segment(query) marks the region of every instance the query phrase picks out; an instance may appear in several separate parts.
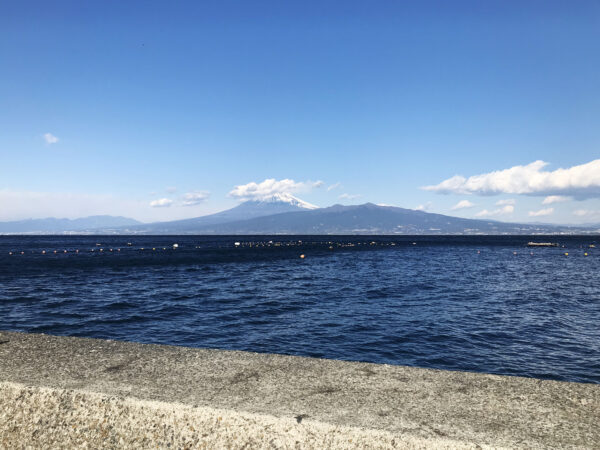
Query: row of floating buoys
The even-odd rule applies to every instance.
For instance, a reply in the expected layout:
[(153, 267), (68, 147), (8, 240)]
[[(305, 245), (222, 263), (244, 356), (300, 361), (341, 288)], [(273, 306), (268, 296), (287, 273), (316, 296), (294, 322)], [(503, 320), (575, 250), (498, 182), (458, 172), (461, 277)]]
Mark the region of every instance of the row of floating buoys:
[[(43, 255), (50, 253), (57, 254), (62, 253), (64, 254), (69, 253), (69, 250), (63, 249), (65, 250), (52, 250), (54, 251), (41, 250), (39, 253)], [(96, 250), (102, 254), (105, 250), (104, 248), (91, 248), (88, 252), (96, 252)], [(24, 255), (25, 251), (16, 252), (10, 251), (7, 253), (12, 256), (18, 254)], [(121, 248), (112, 249), (114, 248), (108, 248), (107, 251), (110, 252), (121, 252)], [(176, 243), (172, 245), (173, 250), (179, 248), (179, 245)], [(73, 253), (79, 254), (81, 249), (76, 249), (71, 251)], [(142, 252), (146, 248), (142, 247), (138, 249)], [(162, 250), (167, 250), (167, 247), (162, 247)], [(157, 248), (153, 247), (152, 250), (157, 250)], [(96, 244), (96, 246), (100, 246), (102, 244)], [(31, 253), (35, 254), (35, 251), (31, 251)], [(129, 246), (132, 244), (128, 243), (127, 245)], [(200, 248), (198, 245), (196, 248)]]
[[(378, 242), (374, 241), (354, 242), (344, 242), (322, 241), (318, 241), (305, 243), (301, 240), (295, 241), (247, 241), (246, 242), (238, 241), (234, 242), (233, 247), (240, 248), (246, 247), (250, 248), (259, 247), (289, 247), (306, 245), (313, 246), (317, 246), (326, 245), (331, 247), (336, 246), (339, 248), (363, 246), (372, 246), (387, 247), (396, 246), (397, 242)], [(413, 241), (412, 245), (417, 245), (417, 243)], [(230, 247), (226, 245), (225, 247)]]
[[(235, 247), (242, 247), (246, 246), (250, 247), (267, 246), (273, 246), (278, 247), (294, 245), (302, 245), (302, 241), (288, 243), (268, 241), (268, 243), (261, 242), (257, 243), (256, 242), (244, 243), (237, 241), (234, 244)], [(111, 252), (115, 251), (120, 252), (122, 248), (104, 248), (101, 243), (96, 243), (94, 247), (89, 250), (91, 252), (104, 252), (106, 251)], [(56, 254), (60, 252), (57, 250), (41, 250), (41, 254), (53, 253)], [(179, 243), (174, 243), (169, 247), (173, 249), (179, 249)], [(337, 246), (354, 246), (354, 243), (343, 244), (338, 242)], [(142, 251), (151, 249), (149, 248), (141, 247), (136, 250)], [(71, 252), (68, 250), (61, 250), (60, 253), (66, 253)], [(152, 247), (152, 251), (160, 250), (161, 248)], [(199, 249), (204, 248), (197, 244), (194, 248)], [(134, 244), (128, 242), (126, 245), (130, 247)], [(16, 252), (10, 251), (9, 255), (17, 254)], [(165, 252), (168, 248), (166, 247), (161, 247)], [(79, 248), (73, 251), (79, 253)], [(332, 242), (326, 242), (329, 244), (335, 244)], [(367, 245), (366, 241), (363, 245)], [(329, 249), (333, 249), (332, 245)], [(218, 247), (222, 249), (222, 246)], [(35, 251), (31, 252), (35, 254)], [(25, 252), (21, 252), (23, 255)]]
[[(591, 255), (587, 252), (585, 252), (584, 251), (583, 256), (589, 256)], [(569, 252), (564, 252), (563, 255), (565, 256), (569, 256)], [(518, 255), (518, 252), (516, 251), (512, 251), (513, 255)], [(529, 252), (529, 254), (530, 256), (534, 256), (534, 252)], [(481, 254), (481, 250), (477, 250), (477, 254)]]
[[(589, 256), (589, 253), (584, 251), (583, 256)], [(569, 256), (569, 252), (564, 252), (563, 255), (565, 256)], [(515, 251), (513, 251), (513, 255), (517, 255), (518, 253)], [(534, 256), (534, 253), (532, 252), (528, 253), (532, 256)], [(478, 249), (477, 253), (480, 254), (480, 252)]]
[[(292, 241), (276, 241), (271, 240), (267, 241), (245, 241), (247, 242), (237, 241), (233, 242), (234, 248), (247, 247), (286, 247), (307, 245), (312, 246), (316, 246), (327, 245), (329, 250), (334, 250), (336, 246), (339, 248), (363, 246), (379, 246), (383, 247), (396, 246), (397, 242), (379, 242), (375, 241), (353, 242), (344, 242), (322, 241), (304, 243), (302, 240)], [(102, 247), (102, 243), (96, 243), (94, 248), (88, 250), (91, 252), (97, 252), (104, 253), (105, 251), (112, 252), (120, 252), (122, 248), (106, 248)], [(78, 254), (81, 250), (78, 249), (74, 250), (41, 250), (41, 254), (53, 253), (53, 254), (74, 252)], [(19, 254), (23, 255), (27, 252), (16, 252), (10, 251), (8, 255), (14, 255)], [(174, 250), (179, 248), (179, 243), (173, 243), (170, 248)], [(590, 244), (586, 246), (580, 245), (581, 250), (586, 247), (595, 248), (595, 244)], [(231, 243), (221, 246), (220, 244), (217, 248), (231, 248)], [(408, 245), (416, 246), (418, 242), (407, 242)], [(140, 247), (138, 251), (150, 250), (150, 248)], [(162, 250), (161, 248), (151, 247), (152, 251)], [(130, 241), (125, 244), (129, 247), (134, 246)], [(196, 244), (196, 250), (204, 247)], [(162, 247), (163, 252), (170, 247)], [(564, 256), (568, 256), (569, 252), (563, 252)], [(586, 251), (582, 256), (590, 256)], [(518, 251), (513, 251), (513, 255), (517, 255)], [(477, 250), (477, 254), (481, 254), (481, 250)], [(530, 256), (534, 256), (534, 252), (530, 252)], [(566, 248), (563, 244), (561, 248)], [(30, 253), (37, 253), (33, 251)]]
[[(70, 252), (66, 249), (61, 251), (57, 250), (50, 251), (54, 254), (63, 253), (65, 254)], [(15, 255), (17, 254), (24, 255), (25, 251), (16, 252), (10, 251), (7, 253), (10, 255)], [(121, 248), (109, 248), (108, 251), (111, 252), (121, 252)], [(97, 249), (93, 248), (88, 251), (93, 252), (97, 251), (103, 253), (105, 249), (103, 248)], [(179, 244), (173, 244), (172, 248), (175, 249), (179, 248)], [(71, 252), (79, 254), (81, 250), (76, 249)], [(41, 250), (40, 253), (42, 254), (46, 254), (49, 252), (45, 250)], [(237, 248), (241, 245), (238, 241), (234, 244)], [(584, 252), (583, 256), (589, 256), (589, 252)], [(330, 250), (334, 250), (334, 247), (330, 245), (328, 248)], [(141, 247), (138, 251), (143, 251), (147, 248)], [(152, 247), (152, 251), (156, 251), (158, 249), (156, 247)], [(518, 255), (518, 251), (513, 251), (513, 255)], [(565, 252), (563, 256), (569, 256), (569, 252)], [(167, 247), (162, 247), (163, 252), (167, 250)], [(477, 254), (481, 254), (481, 250), (477, 250)], [(196, 249), (200, 249), (200, 246), (195, 246)], [(532, 256), (534, 256), (533, 252), (528, 253)], [(338, 244), (338, 246), (346, 246), (343, 244)], [(305, 257), (301, 254), (301, 258)], [(30, 252), (35, 254), (35, 251)]]

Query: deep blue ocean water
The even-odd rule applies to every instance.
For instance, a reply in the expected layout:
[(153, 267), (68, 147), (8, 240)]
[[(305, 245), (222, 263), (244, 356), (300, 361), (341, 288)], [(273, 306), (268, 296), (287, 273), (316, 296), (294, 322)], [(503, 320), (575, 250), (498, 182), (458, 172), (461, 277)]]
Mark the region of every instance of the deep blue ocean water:
[[(406, 237), (262, 236), (246, 237), (156, 236), (0, 236), (0, 329), (61, 335), (94, 337), (153, 343), (277, 353), (586, 382), (600, 383), (600, 248), (590, 248), (598, 237)], [(559, 242), (562, 247), (528, 249), (528, 240)]]

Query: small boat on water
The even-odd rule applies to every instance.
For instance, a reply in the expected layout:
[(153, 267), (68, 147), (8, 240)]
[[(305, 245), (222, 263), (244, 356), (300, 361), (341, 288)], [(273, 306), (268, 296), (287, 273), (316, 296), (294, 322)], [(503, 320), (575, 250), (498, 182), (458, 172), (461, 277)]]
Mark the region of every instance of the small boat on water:
[(559, 246), (558, 243), (546, 242), (528, 242), (527, 245), (529, 247), (557, 247)]

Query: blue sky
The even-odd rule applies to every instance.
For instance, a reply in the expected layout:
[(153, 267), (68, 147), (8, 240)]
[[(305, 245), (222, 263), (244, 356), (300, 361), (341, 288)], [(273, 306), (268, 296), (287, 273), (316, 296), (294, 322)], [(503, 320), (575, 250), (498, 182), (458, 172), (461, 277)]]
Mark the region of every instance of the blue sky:
[(0, 221), (47, 216), (76, 217), (94, 214), (124, 215), (143, 220), (164, 220), (203, 215), (233, 206), (243, 199), (228, 194), (237, 187), (270, 179), (294, 181), (274, 184), (317, 206), (374, 202), (467, 217), (488, 217), (500, 220), (575, 223), (600, 222), (600, 104), (600, 2), (505, 1), (439, 2), (310, 2), (149, 2), (21, 2), (4, 2), (0, 7)]

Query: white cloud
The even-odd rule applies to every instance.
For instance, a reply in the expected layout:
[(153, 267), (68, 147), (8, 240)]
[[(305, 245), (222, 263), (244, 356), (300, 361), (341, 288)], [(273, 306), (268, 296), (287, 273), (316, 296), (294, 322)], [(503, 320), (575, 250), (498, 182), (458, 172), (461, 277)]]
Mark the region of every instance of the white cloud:
[(58, 142), (59, 140), (59, 138), (55, 136), (50, 133), (45, 133), (43, 136), (47, 144), (54, 144)]
[(162, 198), (150, 202), (150, 206), (155, 208), (162, 207), (169, 207), (173, 204), (173, 200), (166, 198)]
[(496, 206), (515, 205), (516, 203), (515, 199), (501, 199), (503, 200), (498, 200), (495, 204)]
[(340, 187), (341, 187), (341, 183), (339, 182), (336, 183), (331, 185), (327, 187), (327, 191), (331, 191)]
[(461, 200), (450, 209), (452, 210), (456, 210), (472, 208), (476, 205), (468, 200)]
[(314, 188), (322, 187), (323, 181), (316, 181), (296, 182), (290, 179), (277, 180), (275, 179), (266, 179), (261, 183), (251, 182), (244, 185), (235, 186), (233, 190), (230, 191), (228, 196), (244, 200), (262, 200), (276, 194), (280, 194), (298, 192), (307, 192)]
[(194, 191), (196, 192), (191, 192), (183, 194), (183, 206), (192, 206), (197, 205), (206, 201), (209, 197), (209, 192), (203, 191)]
[(547, 196), (542, 202), (544, 205), (556, 203), (563, 202), (570, 200), (570, 198), (566, 196), (552, 195), (551, 196)]
[(537, 211), (529, 211), (528, 214), (531, 217), (535, 217), (546, 216), (550, 215), (554, 212), (554, 208), (550, 207), (552, 208), (541, 209)]
[(563, 195), (573, 196), (580, 199), (592, 197), (600, 197), (600, 158), (587, 163), (565, 169), (561, 168), (553, 171), (544, 171), (543, 168), (549, 163), (539, 160), (524, 166), (515, 166), (511, 168), (473, 176), (468, 178), (458, 175), (452, 177), (436, 185), (422, 187), (426, 190), (446, 194), (477, 194), (481, 195), (520, 194), (536, 196)]
[(420, 211), (428, 211), (432, 205), (432, 203), (431, 202), (427, 202), (427, 203), (419, 205), (415, 208), (415, 210)]
[(579, 209), (574, 211), (573, 212), (574, 215), (580, 217), (587, 217), (591, 216), (600, 215), (600, 210), (593, 210)]
[(202, 208), (202, 214), (218, 213), (218, 209), (206, 209), (206, 204), (192, 208), (183, 206), (180, 202), (173, 202), (172, 207), (150, 207), (149, 203), (152, 198), (148, 198), (146, 192), (141, 192), (137, 195), (130, 196), (111, 194), (76, 192), (53, 192), (19, 191), (0, 188), (0, 221), (7, 221), (53, 217), (71, 219), (96, 215), (108, 215), (129, 217), (145, 222), (185, 219), (195, 216), (202, 215), (194, 208)]
[(343, 193), (337, 198), (342, 199), (351, 200), (356, 199), (362, 197), (362, 195), (358, 194), (353, 194)]
[(497, 216), (501, 215), (512, 214), (514, 211), (514, 206), (512, 205), (505, 205), (507, 206), (490, 211), (489, 210), (485, 209), (474, 215), (477, 217)]
[(166, 192), (171, 194), (176, 192), (177, 191), (177, 187), (167, 187), (166, 190)]

